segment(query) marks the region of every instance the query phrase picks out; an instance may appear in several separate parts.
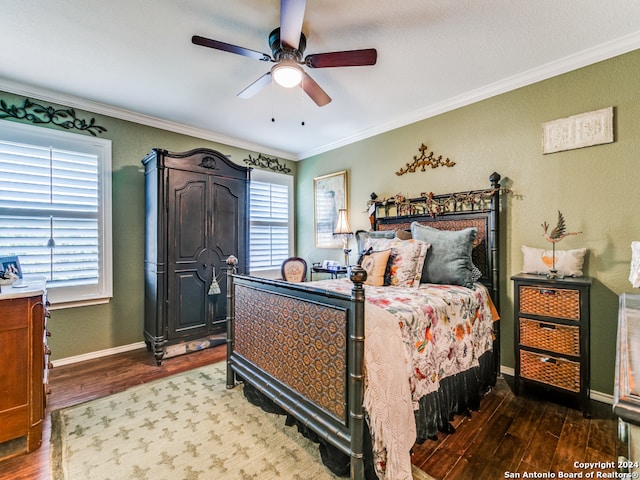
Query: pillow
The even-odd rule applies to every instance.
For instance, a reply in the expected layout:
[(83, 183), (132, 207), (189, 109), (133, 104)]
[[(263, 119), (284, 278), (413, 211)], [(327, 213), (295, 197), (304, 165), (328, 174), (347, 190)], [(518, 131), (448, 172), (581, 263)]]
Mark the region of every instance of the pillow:
[(477, 235), (477, 227), (472, 227), (455, 231), (440, 230), (413, 222), (411, 228), (413, 238), (427, 242), (431, 244), (431, 251), (426, 259), (420, 283), (450, 284), (471, 287), (473, 283), (473, 266), (471, 255), (474, 241)]
[(631, 242), (632, 255), (632, 259), (631, 263), (630, 270), (629, 280), (634, 288), (640, 288), (640, 242), (636, 241)]
[[(583, 275), (583, 270), (584, 258), (586, 254), (586, 248), (581, 248), (572, 250), (555, 250), (555, 268), (560, 276), (568, 276), (579, 277)], [(522, 273), (543, 274), (548, 274), (553, 265), (553, 250), (540, 249), (526, 246), (521, 247), (524, 258)]]
[(478, 267), (473, 264), (472, 263), (471, 279), (473, 283), (477, 282), (481, 279), (483, 274), (482, 273)]
[(367, 272), (367, 278), (364, 284), (375, 286), (383, 286), (384, 282), (385, 272), (391, 251), (389, 250), (373, 252), (363, 255), (361, 263), (361, 267)]
[(385, 285), (413, 287), (418, 288), (429, 246), (426, 242), (414, 240), (405, 240), (381, 238), (372, 238), (365, 244), (365, 248), (372, 247), (374, 251), (389, 249), (391, 251), (388, 263), (388, 273), (385, 281)]
[(357, 252), (359, 254), (363, 253), (365, 249), (365, 245), (368, 239), (373, 238), (395, 238), (395, 230), (381, 231), (370, 231), (358, 230), (355, 234), (358, 249)]
[(401, 240), (408, 240), (412, 239), (412, 236), (410, 231), (400, 229), (395, 232), (396, 233), (395, 237)]

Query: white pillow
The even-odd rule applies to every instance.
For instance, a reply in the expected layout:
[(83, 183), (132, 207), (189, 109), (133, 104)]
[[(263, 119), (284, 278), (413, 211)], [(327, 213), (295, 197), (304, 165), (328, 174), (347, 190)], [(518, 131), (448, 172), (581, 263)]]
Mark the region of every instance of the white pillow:
[[(583, 275), (584, 258), (587, 250), (586, 248), (569, 250), (555, 250), (555, 268), (558, 274), (564, 276), (568, 276), (579, 277)], [(522, 245), (522, 249), (524, 260), (522, 272), (526, 273), (537, 274), (548, 274), (553, 265), (553, 249), (548, 250), (529, 247)]]
[(629, 280), (634, 288), (640, 288), (640, 242), (634, 240), (631, 245), (632, 253), (632, 260), (630, 270)]

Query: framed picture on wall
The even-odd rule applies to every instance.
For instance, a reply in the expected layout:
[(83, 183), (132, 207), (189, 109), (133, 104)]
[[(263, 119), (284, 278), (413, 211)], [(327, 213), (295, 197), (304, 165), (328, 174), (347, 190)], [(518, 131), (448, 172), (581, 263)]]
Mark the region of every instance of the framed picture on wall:
[(333, 235), (338, 216), (338, 210), (347, 208), (347, 171), (341, 171), (339, 172), (314, 178), (314, 216), (315, 246), (318, 248), (342, 248), (343, 245), (341, 237)]
[(20, 278), (22, 278), (22, 271), (20, 265), (18, 256), (5, 256), (0, 258), (0, 274), (8, 270), (13, 272)]

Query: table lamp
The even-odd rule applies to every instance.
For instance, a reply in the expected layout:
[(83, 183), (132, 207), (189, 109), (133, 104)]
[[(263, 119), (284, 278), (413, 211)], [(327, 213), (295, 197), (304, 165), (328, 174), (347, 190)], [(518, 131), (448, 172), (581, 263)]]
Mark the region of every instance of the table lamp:
[(345, 258), (345, 267), (349, 267), (349, 254), (351, 250), (348, 247), (348, 242), (349, 238), (353, 233), (349, 225), (347, 215), (347, 209), (340, 209), (338, 212), (338, 219), (334, 230), (333, 235), (341, 235), (343, 240), (343, 250)]

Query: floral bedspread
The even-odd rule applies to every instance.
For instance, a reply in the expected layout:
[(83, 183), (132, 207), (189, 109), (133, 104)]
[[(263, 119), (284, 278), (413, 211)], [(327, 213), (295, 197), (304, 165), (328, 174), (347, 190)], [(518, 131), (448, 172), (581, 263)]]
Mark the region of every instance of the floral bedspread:
[[(418, 408), (418, 399), (437, 390), (442, 379), (478, 365), (478, 358), (493, 347), (493, 321), (497, 318), (487, 288), (477, 283), (474, 289), (459, 286), (428, 284), (422, 284), (418, 289), (392, 286), (377, 287), (365, 285), (365, 300), (391, 313), (397, 318), (406, 352), (406, 359), (411, 367), (410, 383), (414, 409)], [(353, 285), (347, 278), (312, 282), (318, 287), (349, 294)]]

